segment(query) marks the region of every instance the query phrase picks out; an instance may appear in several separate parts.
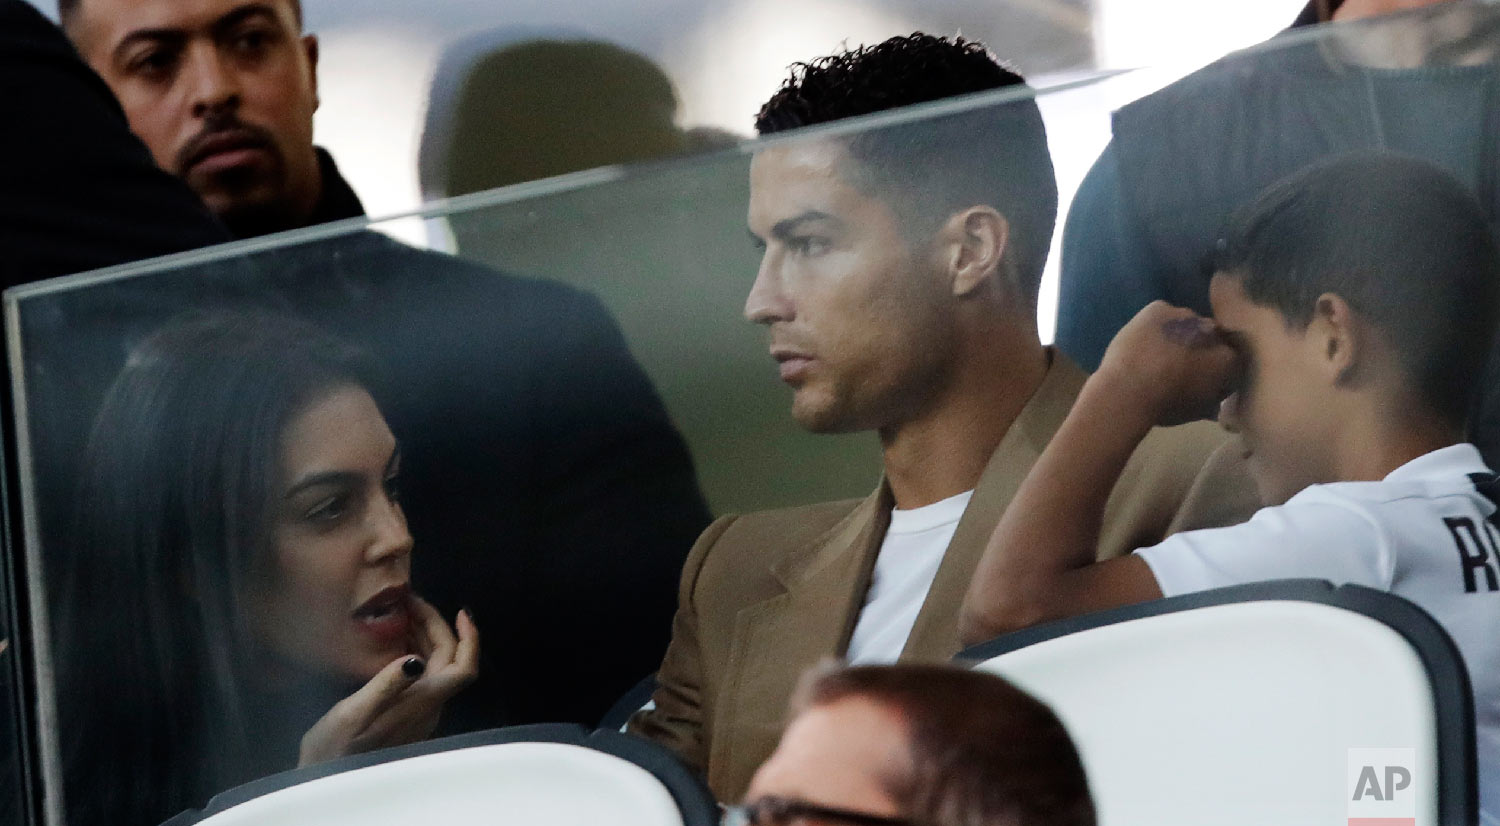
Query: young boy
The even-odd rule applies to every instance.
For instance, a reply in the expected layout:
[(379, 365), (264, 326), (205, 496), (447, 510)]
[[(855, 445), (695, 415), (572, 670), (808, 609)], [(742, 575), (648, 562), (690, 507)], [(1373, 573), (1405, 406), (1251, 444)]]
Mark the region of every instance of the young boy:
[[(1464, 436), (1467, 412), (1495, 332), (1500, 294), (1500, 257), (1479, 205), (1458, 182), (1426, 163), (1391, 155), (1358, 154), (1314, 166), (1272, 187), (1236, 216), (1217, 248), (1211, 291), (1213, 321), (1157, 301), (1121, 331), (996, 528), (966, 596), (960, 625), (966, 644), (1044, 621), (1187, 592), (1271, 579), (1318, 578), (1387, 590), (1423, 607), (1451, 634), (1465, 658), (1475, 692), (1482, 809), (1492, 818), (1500, 807), (1500, 545), (1496, 502), (1500, 485)], [(1106, 497), (1135, 445), (1153, 425), (1193, 419), (1221, 399), (1220, 422), (1241, 437), (1243, 454), (1265, 505), (1249, 522), (1228, 528), (1183, 533), (1125, 557), (1094, 564), (1095, 539)]]

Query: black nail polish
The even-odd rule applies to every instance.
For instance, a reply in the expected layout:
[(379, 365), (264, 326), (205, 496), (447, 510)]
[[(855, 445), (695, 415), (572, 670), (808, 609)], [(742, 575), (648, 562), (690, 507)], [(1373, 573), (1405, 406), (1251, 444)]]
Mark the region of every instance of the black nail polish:
[(405, 675), (411, 679), (415, 679), (421, 676), (425, 671), (426, 664), (421, 658), (413, 656), (406, 659), (402, 665), (402, 670)]
[(461, 607), (461, 611), (467, 615), (471, 622), (474, 621), (474, 613), (471, 608), (466, 605)]

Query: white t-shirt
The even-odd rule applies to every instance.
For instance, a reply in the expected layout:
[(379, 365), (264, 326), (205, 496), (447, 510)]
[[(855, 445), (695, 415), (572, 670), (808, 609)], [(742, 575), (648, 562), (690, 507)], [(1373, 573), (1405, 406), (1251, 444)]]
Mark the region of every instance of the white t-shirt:
[(889, 527), (879, 550), (870, 585), (845, 657), (852, 664), (895, 663), (905, 645), (956, 528), (973, 494), (971, 490), (926, 506), (909, 510), (893, 509)]
[(1481, 805), (1485, 823), (1499, 823), (1500, 805), (1500, 534), (1496, 504), (1475, 486), (1492, 475), (1474, 445), (1460, 444), (1434, 451), (1402, 465), (1379, 482), (1347, 482), (1310, 486), (1281, 506), (1262, 509), (1248, 522), (1232, 527), (1181, 533), (1140, 552), (1166, 596), (1270, 579), (1319, 578), (1339, 584), (1354, 583), (1394, 593), (1422, 607), (1444, 627), (1462, 652), (1474, 689)]

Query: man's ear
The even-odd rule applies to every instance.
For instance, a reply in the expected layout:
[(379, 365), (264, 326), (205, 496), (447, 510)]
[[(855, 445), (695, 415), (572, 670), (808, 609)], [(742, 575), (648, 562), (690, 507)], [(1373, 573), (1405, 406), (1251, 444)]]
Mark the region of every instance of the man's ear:
[(967, 296), (996, 276), (1008, 248), (1009, 232), (1008, 220), (996, 210), (987, 206), (974, 206), (953, 214), (939, 234), (944, 241), (947, 268), (952, 277), (953, 296)]
[(319, 43), (316, 34), (307, 34), (302, 37), (301, 42), (307, 57), (313, 94), (314, 110), (320, 107), (320, 99), (318, 95), (318, 72)]
[(1344, 383), (1353, 378), (1365, 356), (1366, 342), (1356, 312), (1342, 297), (1333, 293), (1325, 293), (1316, 299), (1313, 316), (1308, 328), (1309, 346), (1317, 348), (1316, 356), (1328, 377), (1336, 383)]

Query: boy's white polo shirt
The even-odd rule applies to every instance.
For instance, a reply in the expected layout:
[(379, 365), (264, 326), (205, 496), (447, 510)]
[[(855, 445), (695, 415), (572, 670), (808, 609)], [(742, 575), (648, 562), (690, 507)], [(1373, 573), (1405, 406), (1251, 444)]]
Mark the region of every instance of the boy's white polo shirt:
[(1318, 578), (1339, 584), (1354, 583), (1395, 593), (1421, 606), (1447, 630), (1464, 657), (1474, 687), (1481, 803), (1485, 823), (1499, 823), (1500, 805), (1500, 530), (1495, 525), (1497, 506), (1476, 485), (1492, 475), (1475, 447), (1467, 443), (1436, 450), (1406, 463), (1378, 482), (1345, 482), (1310, 486), (1281, 506), (1264, 508), (1242, 525), (1176, 534), (1155, 546), (1139, 550), (1166, 596), (1273, 579)]

